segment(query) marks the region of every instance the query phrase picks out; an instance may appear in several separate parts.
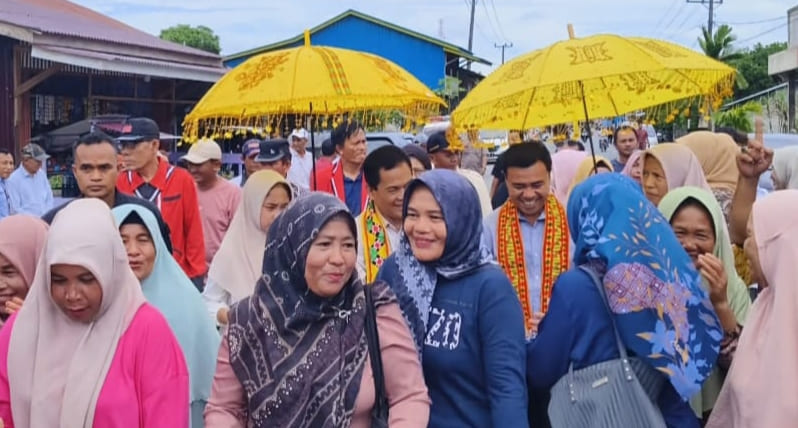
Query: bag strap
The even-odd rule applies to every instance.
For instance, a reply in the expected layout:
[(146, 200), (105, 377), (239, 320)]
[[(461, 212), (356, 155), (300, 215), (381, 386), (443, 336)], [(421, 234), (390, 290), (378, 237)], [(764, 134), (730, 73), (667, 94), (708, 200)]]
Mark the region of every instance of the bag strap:
[(584, 272), (590, 276), (594, 284), (598, 290), (611, 321), (618, 349), (621, 359), (628, 360), (628, 357), (625, 346), (620, 336), (615, 322), (614, 315), (609, 306), (607, 296), (602, 282), (594, 270), (587, 266), (583, 265), (578, 267)]
[(384, 375), (376, 317), (376, 309), (373, 299), (372, 285), (365, 285), (364, 289), (366, 304), (365, 331), (368, 347), (370, 362), (374, 380), (375, 400), (373, 414), (387, 417), (389, 408), (385, 384)]

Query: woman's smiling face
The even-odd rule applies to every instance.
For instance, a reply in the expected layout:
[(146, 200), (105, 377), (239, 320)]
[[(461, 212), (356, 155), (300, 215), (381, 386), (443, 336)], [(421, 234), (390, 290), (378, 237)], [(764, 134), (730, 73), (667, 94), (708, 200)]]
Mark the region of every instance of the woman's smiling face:
[(407, 212), (404, 221), (404, 229), (409, 241), (413, 254), (419, 261), (428, 263), (439, 260), (444, 253), (447, 235), (447, 229), (442, 210), (432, 193), (426, 186), (418, 186), (409, 198)]

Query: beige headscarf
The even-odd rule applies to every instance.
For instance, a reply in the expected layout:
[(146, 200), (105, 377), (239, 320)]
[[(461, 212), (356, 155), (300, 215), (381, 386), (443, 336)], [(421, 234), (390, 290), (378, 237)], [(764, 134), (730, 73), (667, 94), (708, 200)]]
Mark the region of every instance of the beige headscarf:
[(238, 301), (252, 294), (258, 280), (262, 275), (262, 266), (267, 237), (267, 232), (260, 229), (260, 213), (264, 200), (270, 191), (277, 185), (281, 183), (288, 186), (287, 181), (279, 174), (269, 169), (257, 172), (248, 178), (243, 188), (242, 199), (230, 225), (209, 269), (209, 279), (229, 293), (233, 301)]
[[(592, 156), (587, 155), (587, 157), (580, 162), (572, 181), (568, 190), (568, 197), (576, 186), (580, 184), (588, 178), (594, 175), (594, 161)], [(600, 156), (596, 156), (595, 159), (596, 168), (601, 167), (607, 168), (611, 172), (615, 171), (614, 170), (611, 162), (605, 158)]]
[(736, 156), (740, 152), (740, 148), (729, 135), (707, 131), (696, 131), (676, 140), (677, 143), (687, 146), (696, 156), (703, 170), (706, 180), (712, 189), (724, 189), (732, 192), (736, 189), (739, 173), (736, 161)]
[(0, 220), (0, 252), (19, 272), (29, 288), (34, 277), (36, 266), (46, 239), (48, 227), (47, 223), (38, 218), (27, 215), (11, 215)]
[(793, 401), (798, 395), (798, 339), (796, 332), (798, 328), (798, 288), (795, 283), (798, 273), (798, 217), (784, 214), (798, 212), (798, 190), (785, 190), (772, 193), (754, 204), (752, 211), (753, 226), (762, 272), (769, 286), (761, 291), (750, 311), (736, 350), (732, 365), (707, 427), (726, 428), (790, 427), (798, 421), (798, 408)]
[(704, 175), (703, 170), (697, 158), (690, 149), (684, 145), (671, 143), (661, 143), (645, 151), (643, 155), (642, 161), (645, 162), (647, 156), (652, 156), (660, 162), (665, 173), (669, 191), (684, 186), (691, 186), (710, 191), (712, 191)]
[[(16, 427), (92, 427), (97, 401), (121, 337), (145, 300), (139, 282), (129, 267), (127, 255), (109, 208), (106, 204), (96, 198), (84, 198), (71, 203), (57, 214), (50, 228), (29, 294), (14, 324), (10, 340), (8, 356), (8, 372), (12, 411)], [(99, 312), (93, 322), (88, 324), (72, 321), (56, 306), (50, 295), (50, 267), (54, 264), (66, 264), (82, 266), (91, 271), (102, 287), (103, 295)]]
[(774, 151), (773, 168), (773, 172), (786, 189), (798, 189), (798, 146), (788, 146), (790, 147), (779, 148)]

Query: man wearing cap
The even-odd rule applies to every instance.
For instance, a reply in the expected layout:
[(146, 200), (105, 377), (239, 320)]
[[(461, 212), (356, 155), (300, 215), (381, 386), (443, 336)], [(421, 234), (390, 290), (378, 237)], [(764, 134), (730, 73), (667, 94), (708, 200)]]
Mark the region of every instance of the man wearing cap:
[(201, 140), (191, 146), (187, 154), (181, 158), (185, 163), (197, 186), (199, 207), (202, 218), (204, 240), (205, 244), (206, 263), (209, 266), (225, 235), (241, 200), (241, 188), (221, 178), (218, 174), (221, 168), (222, 152), (220, 147), (214, 140)]
[(5, 148), (0, 148), (0, 220), (9, 215), (10, 215), (10, 202), (8, 194), (6, 190), (6, 181), (10, 176), (14, 169), (13, 154)]
[(280, 138), (275, 138), (262, 141), (260, 144), (260, 152), (256, 159), (263, 167), (263, 169), (273, 170), (286, 179), (292, 191), (292, 201), (309, 191), (303, 188), (292, 181), (288, 178), (289, 172), (292, 167), (292, 155), (290, 151), (289, 144), (287, 140)]
[(312, 154), (308, 153), (306, 149), (308, 141), (309, 134), (304, 128), (300, 128), (293, 131), (290, 137), (291, 167), (288, 174), (288, 180), (293, 183), (306, 190), (310, 189), (310, 176), (312, 172), (313, 164)]
[(174, 257), (184, 271), (200, 290), (202, 288), (203, 278), (207, 270), (202, 223), (198, 202), (196, 186), (190, 174), (184, 169), (173, 166), (158, 156), (160, 145), (159, 137), (160, 133), (157, 124), (149, 118), (130, 118), (118, 140), (127, 170), (118, 176), (117, 190), (150, 201), (158, 207), (171, 231)]
[(490, 197), (483, 177), (477, 173), (471, 170), (459, 168), (461, 151), (451, 147), (447, 139), (445, 131), (440, 131), (430, 135), (427, 141), (427, 151), (435, 168), (457, 171), (471, 183), (478, 195), (483, 216), (484, 218), (492, 212)]
[(321, 191), (335, 195), (346, 204), (353, 216), (358, 216), (363, 210), (368, 200), (368, 187), (363, 175), (363, 165), (367, 152), (366, 137), (364, 129), (357, 121), (346, 121), (336, 126), (331, 135), (331, 140), (340, 157), (338, 161), (328, 168), (321, 169), (317, 168), (315, 179), (311, 176), (311, 189)]
[(49, 157), (40, 145), (30, 143), (22, 149), (22, 161), (19, 167), (11, 174), (6, 183), (6, 188), (9, 200), (10, 214), (27, 214), (40, 217), (53, 207), (53, 196), (51, 187), (45, 171), (42, 167)]
[(260, 151), (260, 139), (253, 138), (244, 142), (242, 146), (242, 152), (243, 170), (241, 174), (228, 180), (241, 188), (245, 184), (247, 177), (262, 169), (264, 167), (255, 160)]

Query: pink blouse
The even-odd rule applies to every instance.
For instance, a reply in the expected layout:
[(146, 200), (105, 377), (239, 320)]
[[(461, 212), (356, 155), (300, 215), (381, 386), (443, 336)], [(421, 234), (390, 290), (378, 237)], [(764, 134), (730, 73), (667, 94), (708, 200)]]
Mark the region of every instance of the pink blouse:
[[(428, 425), (430, 402), (414, 343), (398, 306), (396, 303), (380, 306), (377, 311), (377, 323), (379, 331), (380, 345), (385, 375), (385, 383), (390, 408), (389, 415), (389, 427), (394, 428), (424, 428)], [(245, 428), (247, 424), (247, 402), (244, 389), (237, 378), (229, 361), (229, 347), (225, 337), (219, 352), (211, 395), (205, 411), (205, 428)], [(370, 415), (375, 399), (374, 382), (369, 359), (367, 358), (364, 369), (359, 393), (356, 399), (351, 428), (370, 428)]]
[[(184, 357), (177, 341), (163, 316), (152, 305), (144, 304), (137, 312), (128, 328), (121, 337), (97, 402), (93, 426), (105, 428), (189, 427), (189, 376)], [(12, 316), (0, 332), (0, 417), (5, 423), (5, 428), (13, 428), (8, 377), (8, 355), (11, 333), (16, 316)], [(60, 352), (55, 348), (47, 352)]]

